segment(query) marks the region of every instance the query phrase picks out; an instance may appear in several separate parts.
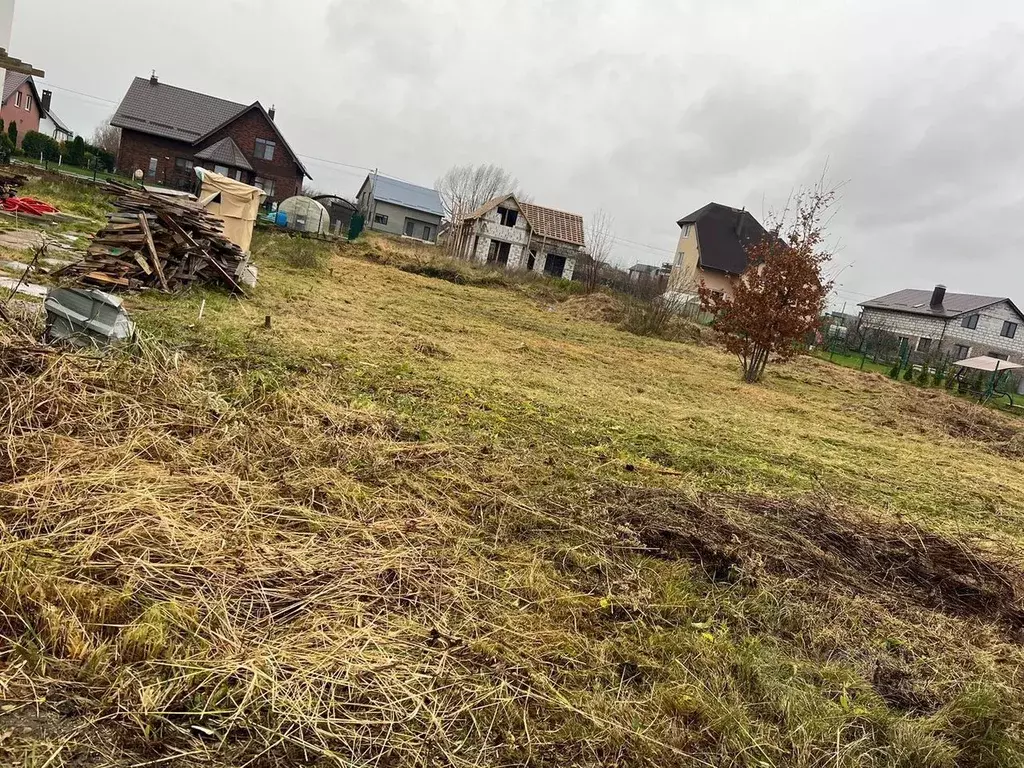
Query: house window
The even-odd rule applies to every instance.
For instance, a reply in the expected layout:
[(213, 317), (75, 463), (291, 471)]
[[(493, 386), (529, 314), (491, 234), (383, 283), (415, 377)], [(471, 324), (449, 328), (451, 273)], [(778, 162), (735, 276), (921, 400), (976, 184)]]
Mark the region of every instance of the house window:
[(428, 242), (432, 242), (433, 230), (432, 225), (425, 224), (423, 227), (423, 240)]
[(155, 178), (157, 174), (158, 163), (158, 159), (152, 156), (149, 161), (148, 171), (147, 175), (151, 178)]
[(374, 221), (376, 224), (387, 225), (388, 223), (388, 215), (384, 214), (374, 214)]
[(681, 238), (685, 239), (689, 237), (691, 229), (692, 224), (683, 224), (681, 228)]
[(1001, 332), (1001, 336), (1012, 339), (1014, 338), (1019, 324), (1009, 321), (1004, 321)]
[(23, 95), (19, 90), (15, 95), (15, 106), (19, 108), (22, 106)]
[(932, 339), (924, 337), (920, 337), (916, 347), (916, 351), (920, 353), (927, 353), (929, 350), (931, 345)]
[(24, 108), (27, 112), (31, 109), (32, 99), (31, 95), (27, 95), (25, 101)]
[(274, 197), (275, 185), (274, 179), (257, 176), (254, 181), (254, 185), (264, 191), (269, 199)]
[(405, 235), (410, 237), (414, 237), (415, 224), (417, 223), (411, 219), (406, 219), (405, 228)]
[(182, 173), (189, 173), (193, 171), (194, 167), (193, 161), (189, 159), (180, 157), (175, 159), (175, 166), (176, 170)]
[(970, 347), (968, 346), (957, 344), (954, 348), (954, 359), (957, 361), (963, 360), (969, 358), (970, 354)]
[(271, 161), (273, 160), (276, 143), (273, 141), (262, 139), (256, 139), (256, 148), (255, 155), (256, 159)]
[(518, 211), (507, 208), (498, 207), (497, 211), (499, 216), (500, 224), (506, 227), (514, 227), (518, 220)]
[(511, 244), (506, 242), (491, 240), (487, 260), (487, 264), (496, 264), (502, 266), (506, 266), (509, 258)]
[(973, 314), (964, 318), (962, 322), (962, 327), (969, 329), (976, 329), (980, 318), (980, 314)]

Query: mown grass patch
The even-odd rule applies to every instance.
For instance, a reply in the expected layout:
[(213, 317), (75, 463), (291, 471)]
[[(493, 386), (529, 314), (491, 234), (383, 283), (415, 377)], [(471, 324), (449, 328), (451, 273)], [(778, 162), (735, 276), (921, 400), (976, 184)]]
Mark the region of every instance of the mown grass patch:
[[(152, 343), (109, 360), (59, 356), (8, 340), (0, 352), (0, 375), (8, 391), (4, 435), (9, 457), (0, 491), (0, 691), (31, 706), (34, 729), (0, 748), (94, 765), (185, 759), (217, 765), (311, 763), (479, 765), (1008, 766), (1021, 760), (1021, 518), (1024, 496), (1019, 457), (993, 447), (1015, 423), (995, 413), (979, 433), (954, 427), (971, 421), (954, 399), (806, 358), (772, 371), (761, 386), (742, 385), (735, 360), (714, 347), (635, 336), (515, 286), (460, 284), (378, 263), (372, 242), (340, 245), (313, 268), (275, 252), (263, 255), (258, 289), (243, 301), (210, 291), (133, 297), (128, 306)], [(0, 711), (0, 733), (18, 716)]]

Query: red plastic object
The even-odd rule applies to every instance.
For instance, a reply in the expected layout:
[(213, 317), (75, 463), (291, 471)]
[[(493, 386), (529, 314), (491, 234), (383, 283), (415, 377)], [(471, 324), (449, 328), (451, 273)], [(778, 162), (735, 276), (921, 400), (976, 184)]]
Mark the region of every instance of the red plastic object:
[(42, 215), (50, 213), (57, 213), (60, 211), (55, 207), (42, 201), (33, 198), (25, 197), (21, 198), (14, 197), (3, 200), (3, 207), (6, 212), (14, 212), (27, 213), (35, 215)]

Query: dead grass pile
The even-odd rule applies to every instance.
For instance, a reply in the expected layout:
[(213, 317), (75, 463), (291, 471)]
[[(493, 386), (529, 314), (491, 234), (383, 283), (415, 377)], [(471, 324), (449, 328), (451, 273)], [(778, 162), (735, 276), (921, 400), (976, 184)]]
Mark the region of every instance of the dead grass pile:
[(923, 432), (944, 434), (950, 437), (977, 442), (996, 453), (1013, 458), (1024, 458), (1024, 431), (1020, 419), (961, 397), (937, 390), (921, 390), (909, 387), (901, 387), (894, 404), (897, 409), (894, 415), (899, 421), (916, 426)]
[[(3, 437), (8, 456), (0, 474), (0, 696), (36, 707), (48, 700), (89, 719), (63, 754), (97, 764), (117, 763), (127, 751), (163, 760), (209, 756), (266, 765), (326, 758), (361, 764), (450, 765), (522, 763), (537, 755), (611, 755), (630, 742), (637, 757), (673, 751), (646, 734), (644, 723), (615, 722), (614, 712), (565, 697), (558, 687), (568, 668), (591, 669), (596, 662), (584, 646), (557, 652), (544, 646), (565, 631), (533, 612), (507, 586), (529, 567), (507, 561), (471, 530), (460, 501), (480, 492), (481, 472), (445, 445), (421, 440), (418, 432), (389, 415), (343, 408), (329, 400), (327, 381), (296, 392), (255, 374), (215, 373), (149, 349), (131, 358), (97, 359), (9, 343), (0, 347)], [(96, 744), (96, 722), (118, 729), (117, 743)]]
[(626, 309), (622, 302), (614, 296), (601, 292), (596, 292), (588, 294), (570, 297), (559, 305), (560, 311), (573, 319), (616, 324), (621, 323), (625, 316)]

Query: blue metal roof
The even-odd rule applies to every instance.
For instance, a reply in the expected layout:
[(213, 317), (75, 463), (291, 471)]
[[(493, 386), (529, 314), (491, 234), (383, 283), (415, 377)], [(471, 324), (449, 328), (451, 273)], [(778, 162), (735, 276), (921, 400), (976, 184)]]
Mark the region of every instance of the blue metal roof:
[(381, 201), (440, 216), (444, 215), (440, 197), (436, 190), (419, 186), (395, 179), (378, 175), (375, 182), (374, 197), (377, 201)]

